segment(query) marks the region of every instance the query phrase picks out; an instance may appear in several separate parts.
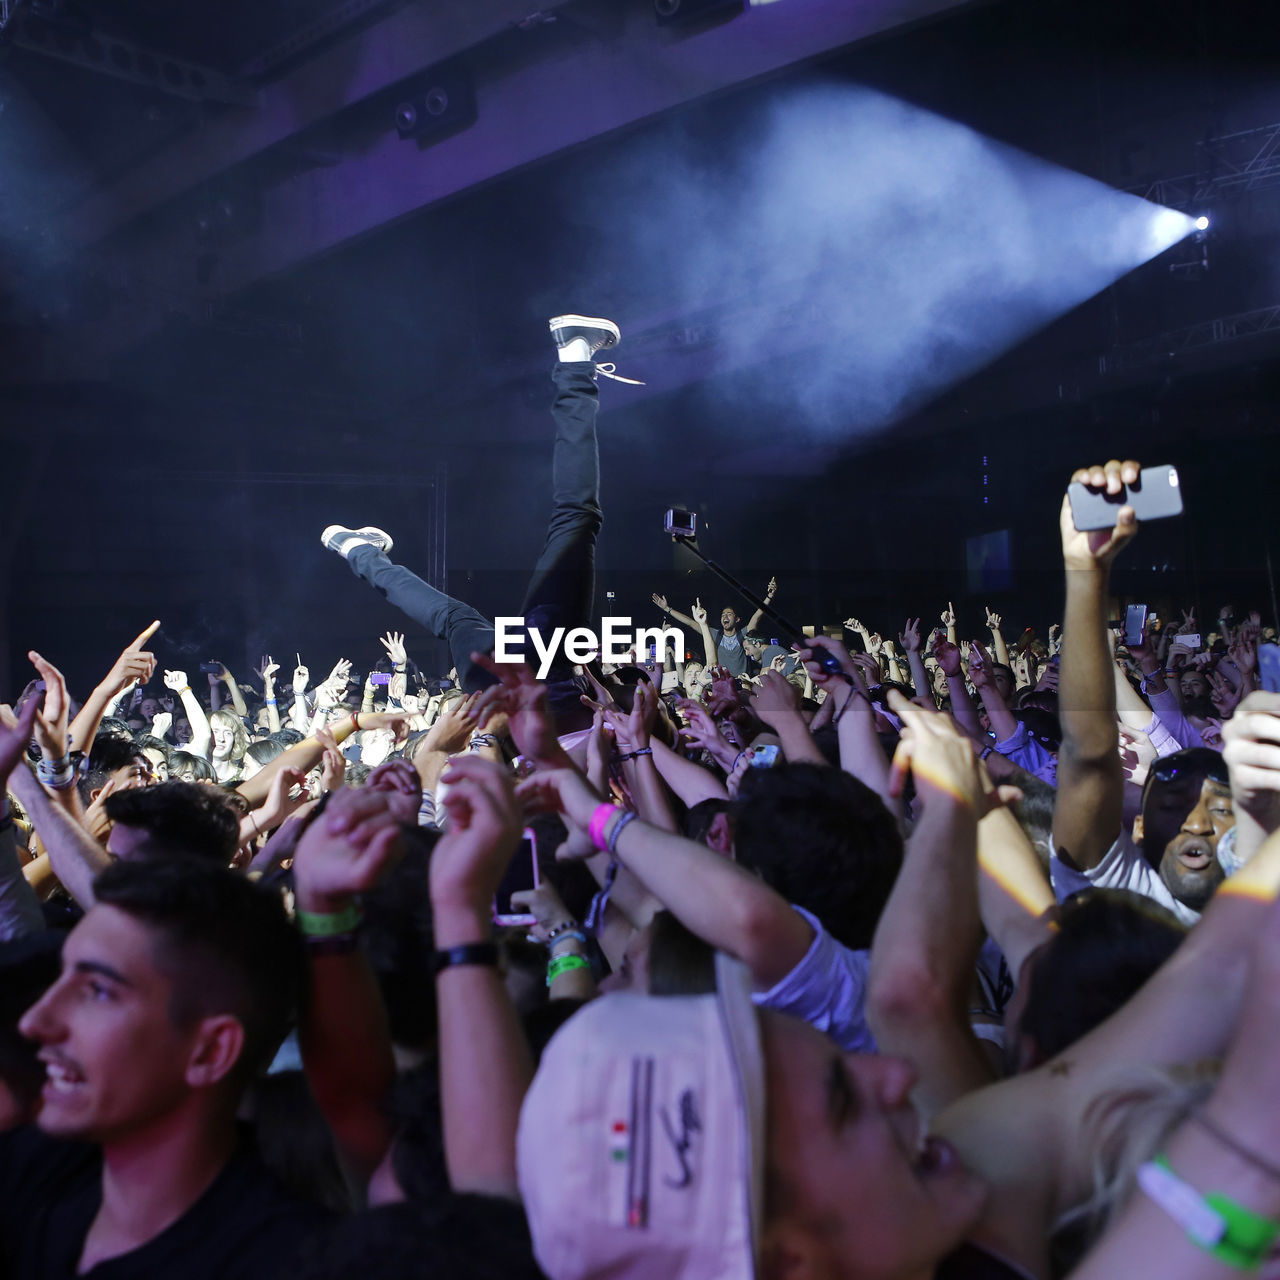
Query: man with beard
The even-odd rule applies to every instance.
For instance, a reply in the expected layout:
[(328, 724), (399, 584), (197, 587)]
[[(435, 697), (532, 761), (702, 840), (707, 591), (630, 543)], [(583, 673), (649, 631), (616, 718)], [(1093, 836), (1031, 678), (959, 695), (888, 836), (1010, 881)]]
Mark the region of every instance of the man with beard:
[[(1130, 833), (1123, 830), (1123, 776), (1106, 634), (1110, 565), (1138, 529), (1132, 507), (1121, 507), (1115, 529), (1080, 533), (1074, 526), (1069, 500), (1064, 498), (1060, 521), (1067, 586), (1063, 629), (1070, 638), (1062, 651), (1059, 704), (1063, 736), (1058, 763), (1058, 797), (1054, 815), (1051, 874), (1059, 900), (1084, 887), (1126, 888), (1152, 898), (1189, 924), (1195, 922), (1224, 875), (1218, 860), (1218, 840), (1235, 825), (1227, 768), (1219, 754), (1200, 746), (1157, 760), (1144, 788), (1141, 812)], [(1138, 479), (1138, 464), (1118, 462), (1080, 472), (1075, 478), (1114, 495)]]

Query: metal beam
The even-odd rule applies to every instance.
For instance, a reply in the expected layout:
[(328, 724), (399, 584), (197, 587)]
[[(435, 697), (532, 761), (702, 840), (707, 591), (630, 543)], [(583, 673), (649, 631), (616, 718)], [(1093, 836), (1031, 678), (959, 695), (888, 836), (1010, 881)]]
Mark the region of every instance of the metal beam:
[(262, 89), (259, 108), (247, 115), (236, 112), (208, 124), (197, 139), (189, 138), (156, 154), (146, 163), (110, 185), (96, 190), (65, 214), (60, 229), (70, 245), (89, 245), (110, 234), (145, 212), (171, 200), (429, 66), (456, 55), (513, 26), (528, 15), (530, 0), (486, 0), (482, 3), (410, 5), (318, 55), (281, 80)]
[[(575, 40), (538, 59), (475, 68), (480, 117), (475, 125), (422, 151), (398, 139), (391, 128), (335, 165), (293, 174), (263, 192), (261, 229), (221, 248), (214, 292), (224, 296), (325, 253), (348, 241), (484, 182), (716, 92), (775, 73), (900, 24), (933, 16), (967, 0), (818, 0), (753, 7), (731, 23), (686, 33), (658, 27), (647, 3), (619, 11), (614, 0), (602, 0), (597, 9), (574, 5)], [(137, 230), (112, 238), (112, 256), (148, 289), (192, 293), (192, 234), (187, 220), (156, 218)], [(93, 336), (110, 344), (105, 354), (124, 349), (163, 318), (139, 302), (132, 316), (120, 314)], [(583, 42), (581, 33), (595, 14), (597, 35)], [(87, 212), (80, 220), (82, 232), (91, 229)]]

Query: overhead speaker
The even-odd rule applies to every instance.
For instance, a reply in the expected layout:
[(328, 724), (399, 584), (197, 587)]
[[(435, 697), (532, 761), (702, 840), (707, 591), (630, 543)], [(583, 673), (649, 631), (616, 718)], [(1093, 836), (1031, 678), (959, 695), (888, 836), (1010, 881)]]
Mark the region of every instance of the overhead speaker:
[(469, 72), (458, 63), (434, 68), (418, 76), (403, 88), (394, 108), (394, 126), (399, 137), (404, 140), (416, 140), (423, 144), (432, 143), (475, 124), (478, 115), (474, 83)]

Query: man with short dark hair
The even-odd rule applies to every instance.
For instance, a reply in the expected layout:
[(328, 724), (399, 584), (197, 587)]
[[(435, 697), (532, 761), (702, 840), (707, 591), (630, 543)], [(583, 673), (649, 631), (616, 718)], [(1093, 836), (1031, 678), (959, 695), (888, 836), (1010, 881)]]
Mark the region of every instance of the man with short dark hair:
[(107, 851), (119, 858), (166, 857), (190, 856), (224, 867), (229, 865), (239, 845), (239, 818), (220, 789), (174, 780), (148, 787), (128, 789), (108, 795), (103, 808), (113, 824), (107, 842)]
[(0, 1136), (0, 1236), (12, 1277), (48, 1280), (87, 1274), (108, 1263), (112, 1280), (140, 1277), (276, 1277), (309, 1231), (323, 1223), (319, 1210), (289, 1199), (238, 1135), (235, 1115), (246, 1085), (272, 1057), (296, 1012), (303, 978), (301, 947), (278, 896), (224, 869), (191, 859), (115, 863), (94, 882), (95, 904), (64, 943), (61, 976), (24, 1016), (19, 1029), (39, 1046), (46, 1073), (37, 1126)]

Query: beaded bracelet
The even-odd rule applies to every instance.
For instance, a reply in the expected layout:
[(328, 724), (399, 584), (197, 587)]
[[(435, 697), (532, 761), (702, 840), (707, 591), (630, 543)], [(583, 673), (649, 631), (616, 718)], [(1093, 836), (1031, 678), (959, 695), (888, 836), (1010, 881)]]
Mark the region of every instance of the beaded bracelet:
[(653, 752), (651, 748), (642, 748), (631, 752), (625, 753), (617, 757), (619, 763), (623, 763), (644, 756), (652, 756)]

